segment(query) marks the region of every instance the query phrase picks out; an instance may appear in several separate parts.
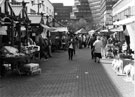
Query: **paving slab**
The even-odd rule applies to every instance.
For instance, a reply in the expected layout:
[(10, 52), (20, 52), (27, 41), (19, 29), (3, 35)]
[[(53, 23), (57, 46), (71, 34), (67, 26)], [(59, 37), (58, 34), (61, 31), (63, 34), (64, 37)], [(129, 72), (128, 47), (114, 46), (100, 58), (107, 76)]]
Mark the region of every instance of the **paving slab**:
[(102, 60), (100, 64), (94, 62), (91, 58), (90, 53), (90, 49), (84, 48), (86, 49), (77, 49), (76, 54), (73, 59), (73, 61), (68, 60), (68, 56), (67, 51), (60, 51), (52, 54), (54, 56), (47, 61), (40, 61), (40, 66), (43, 72), (39, 75), (31, 76), (23, 76), (13, 75), (8, 75), (4, 78), (0, 79), (0, 97), (134, 97), (133, 94), (133, 90), (134, 88), (132, 84), (124, 82), (123, 77), (117, 76), (113, 71), (110, 64), (111, 60)]

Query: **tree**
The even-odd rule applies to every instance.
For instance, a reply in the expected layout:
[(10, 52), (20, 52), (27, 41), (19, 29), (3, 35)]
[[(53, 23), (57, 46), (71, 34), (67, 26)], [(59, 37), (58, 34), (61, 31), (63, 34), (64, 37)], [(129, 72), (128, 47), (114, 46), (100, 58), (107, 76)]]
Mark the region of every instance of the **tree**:
[(83, 28), (88, 31), (92, 29), (92, 18), (86, 18), (88, 19), (81, 18), (78, 20), (72, 20), (68, 23), (68, 27), (69, 31), (74, 32), (75, 32), (80, 29)]

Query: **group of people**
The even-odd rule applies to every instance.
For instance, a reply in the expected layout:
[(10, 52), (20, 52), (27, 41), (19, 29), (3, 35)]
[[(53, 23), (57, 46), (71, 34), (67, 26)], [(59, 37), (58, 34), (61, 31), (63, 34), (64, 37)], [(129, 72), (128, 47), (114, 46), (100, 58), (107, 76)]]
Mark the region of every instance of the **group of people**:
[[(100, 58), (102, 58), (103, 54), (102, 56), (103, 53), (101, 52), (105, 51), (102, 49), (104, 48), (106, 44), (104, 39), (106, 38), (102, 38), (99, 36), (92, 36), (90, 39), (89, 44), (91, 48), (91, 55), (93, 60), (94, 58), (96, 63), (97, 61), (99, 64), (100, 60)], [(69, 60), (73, 60), (73, 56), (75, 55), (75, 49), (77, 44), (76, 40), (77, 41), (74, 35), (71, 35), (68, 40), (68, 52)]]
[(92, 35), (90, 39), (91, 54), (93, 60), (94, 58), (96, 63), (97, 61), (99, 63), (100, 62), (100, 58), (104, 57), (105, 58), (114, 58), (120, 51), (122, 45), (119, 44), (118, 47), (116, 44), (120, 43), (118, 41), (117, 43), (117, 39), (116, 41), (111, 34), (109, 37), (105, 36), (100, 36)]
[(39, 35), (38, 35), (36, 39), (37, 45), (41, 46), (40, 47), (40, 59), (48, 60), (47, 59), (49, 58), (47, 57), (52, 57), (51, 50), (51, 44), (52, 46), (51, 40), (47, 38), (43, 38), (41, 34)]
[(101, 39), (101, 37), (97, 36), (92, 36), (90, 40), (91, 52), (91, 56), (93, 60), (94, 58), (96, 63), (97, 61), (99, 63), (100, 62), (100, 58), (102, 58), (102, 56), (101, 52), (103, 47), (103, 43)]
[[(96, 63), (97, 61), (99, 63), (100, 62), (100, 58), (104, 57), (105, 58), (110, 57), (108, 58), (113, 58), (114, 56), (114, 45), (113, 44), (114, 40), (112, 36), (108, 36), (110, 37), (108, 38), (105, 36), (100, 36), (92, 35), (90, 39), (90, 44), (89, 42), (91, 49), (91, 55), (93, 60), (94, 58)], [(116, 52), (115, 54), (117, 54)]]

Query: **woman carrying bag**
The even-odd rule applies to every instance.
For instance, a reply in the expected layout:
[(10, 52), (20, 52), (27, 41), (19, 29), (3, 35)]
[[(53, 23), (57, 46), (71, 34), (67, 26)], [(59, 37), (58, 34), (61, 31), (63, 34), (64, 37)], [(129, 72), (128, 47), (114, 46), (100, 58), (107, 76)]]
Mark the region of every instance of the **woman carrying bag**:
[(71, 36), (68, 42), (68, 52), (69, 60), (72, 60), (73, 58), (73, 56), (75, 48), (75, 41), (73, 36)]

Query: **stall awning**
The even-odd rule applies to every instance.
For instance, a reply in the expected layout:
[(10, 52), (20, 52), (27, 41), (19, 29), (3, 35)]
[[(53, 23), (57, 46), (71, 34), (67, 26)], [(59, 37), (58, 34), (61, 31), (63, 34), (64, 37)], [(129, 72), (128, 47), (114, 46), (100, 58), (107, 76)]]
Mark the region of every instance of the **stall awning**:
[(50, 27), (44, 24), (40, 24), (42, 27), (50, 31), (53, 31), (57, 29), (53, 27)]
[(100, 30), (100, 32), (109, 32), (109, 30), (107, 29), (102, 29), (104, 30)]
[(75, 32), (75, 34), (83, 33), (82, 34), (87, 33), (87, 31), (83, 28), (81, 28), (81, 29)]
[(93, 35), (95, 32), (95, 30), (92, 30), (88, 31), (89, 36), (90, 35)]
[(119, 32), (123, 31), (123, 27), (122, 26), (118, 26), (120, 27), (110, 29), (110, 31), (115, 32)]
[(110, 29), (102, 29), (104, 30), (100, 30), (98, 34), (101, 35), (110, 35), (114, 33), (115, 32), (110, 31)]
[(103, 28), (101, 27), (100, 27), (96, 29), (95, 32), (97, 32)]
[(66, 32), (67, 34), (68, 30), (67, 27), (55, 27), (55, 30), (51, 32)]

